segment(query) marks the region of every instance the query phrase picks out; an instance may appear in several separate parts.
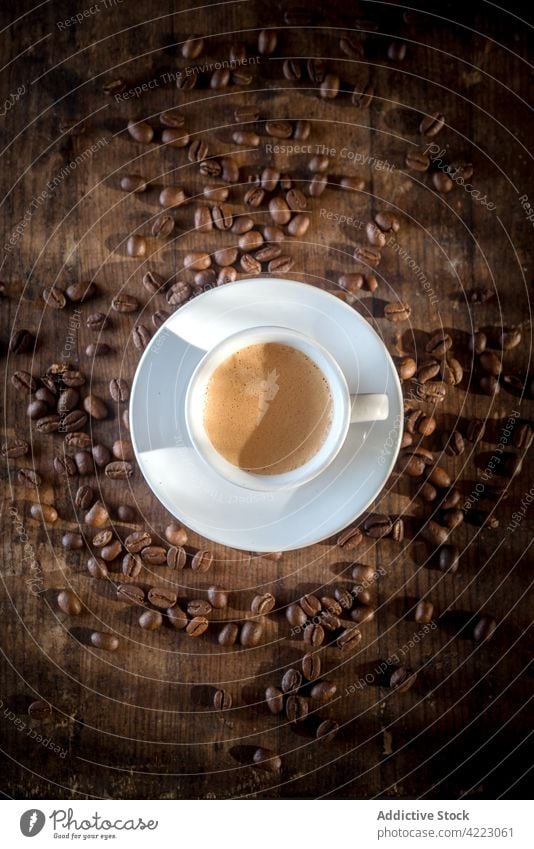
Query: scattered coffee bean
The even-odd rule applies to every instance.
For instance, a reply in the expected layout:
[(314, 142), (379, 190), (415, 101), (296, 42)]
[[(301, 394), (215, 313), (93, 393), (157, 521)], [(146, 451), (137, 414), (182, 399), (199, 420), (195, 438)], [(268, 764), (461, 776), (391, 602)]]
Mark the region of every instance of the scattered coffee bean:
[(140, 605), (144, 603), (145, 597), (144, 590), (138, 586), (130, 584), (118, 584), (116, 592), (118, 600), (126, 602), (130, 604), (135, 604)]
[(126, 245), (126, 249), (128, 256), (135, 258), (138, 257), (143, 257), (146, 255), (147, 245), (145, 237), (141, 235), (133, 235), (128, 238)]
[(28, 706), (28, 715), (33, 719), (39, 721), (43, 721), (49, 718), (52, 713), (52, 708), (47, 702), (40, 700), (35, 700)]
[(155, 545), (150, 545), (143, 548), (140, 553), (141, 558), (144, 563), (151, 565), (162, 565), (166, 563), (166, 558), (167, 552), (164, 547)]
[(362, 635), (357, 625), (350, 625), (341, 632), (336, 641), (337, 647), (342, 650), (353, 650), (361, 641)]
[(92, 527), (102, 527), (108, 523), (109, 519), (109, 514), (105, 506), (101, 501), (97, 500), (85, 515), (85, 523)]
[(146, 610), (139, 616), (139, 625), (145, 630), (149, 630), (151, 631), (159, 629), (162, 625), (163, 619), (161, 612), (157, 610)]
[(191, 563), (192, 570), (203, 573), (209, 571), (214, 561), (214, 556), (213, 552), (206, 550), (201, 550), (196, 552)]
[(394, 302), (390, 303), (387, 303), (384, 308), (384, 317), (392, 322), (398, 322), (408, 320), (411, 314), (411, 306), (406, 302)]
[(13, 334), (11, 338), (9, 347), (11, 352), (14, 354), (21, 354), (26, 353), (33, 349), (36, 341), (34, 335), (25, 329), (21, 329)]
[(437, 563), (440, 570), (446, 572), (454, 573), (458, 570), (460, 554), (459, 549), (455, 546), (450, 544), (440, 545), (436, 553)]
[(128, 479), (133, 475), (134, 469), (133, 465), (129, 462), (123, 461), (114, 461), (107, 464), (105, 468), (105, 475), (112, 480), (124, 480)]
[(37, 388), (37, 382), (33, 376), (27, 371), (15, 371), (12, 376), (11, 379), (12, 384), (18, 392), (34, 393)]
[(445, 118), (443, 114), (439, 112), (435, 112), (429, 115), (425, 115), (422, 119), (419, 126), (419, 133), (429, 138), (435, 137), (442, 129), (445, 124)]
[(282, 762), (280, 756), (272, 750), (261, 747), (254, 752), (253, 759), (253, 765), (270, 773), (280, 773), (282, 766)]
[(65, 613), (69, 615), (79, 615), (82, 610), (82, 605), (78, 596), (71, 590), (61, 590), (57, 597), (57, 603), (59, 608)]
[(340, 547), (350, 549), (354, 548), (363, 542), (363, 533), (361, 529), (352, 527), (347, 529), (341, 533), (337, 540), (337, 545)]
[(497, 626), (497, 622), (493, 616), (485, 614), (480, 614), (473, 629), (473, 639), (477, 642), (486, 642), (492, 638)]
[(326, 743), (331, 742), (337, 734), (339, 730), (339, 724), (334, 720), (327, 719), (321, 722), (317, 728), (316, 733), (316, 738)]
[(282, 691), (278, 688), (274, 686), (268, 686), (265, 691), (265, 697), (267, 706), (270, 712), (275, 715), (282, 713), (284, 706), (284, 697)]
[(196, 616), (189, 621), (185, 629), (187, 634), (192, 637), (199, 637), (207, 630), (209, 626), (209, 622), (205, 617), (201, 616)]
[(296, 692), (302, 683), (302, 674), (297, 669), (291, 668), (284, 673), (281, 682), (281, 688), (284, 693), (291, 693)]
[(316, 647), (320, 646), (324, 641), (325, 635), (323, 627), (318, 624), (309, 624), (304, 629), (303, 636), (306, 643), (311, 646)]
[(261, 641), (263, 633), (263, 624), (261, 620), (248, 620), (242, 625), (240, 636), (240, 645), (247, 648), (257, 646)]
[(139, 121), (130, 120), (127, 125), (127, 129), (131, 137), (136, 141), (144, 144), (148, 144), (152, 141), (154, 134), (153, 128), (146, 122), (141, 120)]
[(441, 193), (446, 193), (450, 192), (454, 188), (454, 184), (451, 178), (447, 174), (442, 171), (437, 170), (432, 175), (432, 181), (437, 191)]
[(330, 701), (335, 695), (337, 691), (337, 687), (335, 683), (326, 681), (322, 681), (315, 684), (312, 688), (310, 694), (311, 698), (322, 703)]
[(151, 587), (148, 591), (147, 599), (155, 607), (159, 609), (166, 610), (167, 608), (171, 608), (176, 604), (177, 598), (177, 594), (175, 590), (169, 587), (162, 587), (159, 586), (155, 587)]
[(66, 305), (66, 298), (64, 292), (55, 286), (42, 289), (42, 298), (47, 305), (54, 309), (63, 309)]
[(153, 222), (151, 230), (153, 236), (161, 239), (169, 237), (175, 228), (175, 220), (171, 212), (163, 212), (156, 216)]
[(218, 637), (218, 641), (220, 645), (225, 646), (230, 646), (236, 643), (239, 632), (238, 626), (234, 623), (226, 623), (221, 629)]
[(276, 604), (274, 596), (270, 593), (265, 593), (260, 595), (256, 595), (251, 602), (251, 611), (256, 614), (265, 615), (272, 612)]
[(19, 483), (28, 488), (39, 487), (42, 483), (42, 478), (40, 474), (33, 469), (29, 468), (20, 468), (17, 473), (17, 479)]
[(123, 557), (122, 564), (122, 573), (130, 577), (137, 577), (141, 572), (143, 565), (141, 558), (137, 555), (128, 553)]
[(428, 600), (420, 600), (416, 606), (415, 615), (415, 621), (419, 624), (429, 624), (432, 620), (434, 611), (434, 607), (433, 603)]
[(208, 588), (207, 595), (211, 606), (215, 609), (223, 609), (227, 607), (228, 603), (228, 592), (226, 589), (213, 585)]
[(125, 175), (121, 178), (120, 185), (121, 189), (126, 192), (137, 193), (146, 191), (147, 185), (145, 180), (141, 175), (135, 174), (130, 175)]

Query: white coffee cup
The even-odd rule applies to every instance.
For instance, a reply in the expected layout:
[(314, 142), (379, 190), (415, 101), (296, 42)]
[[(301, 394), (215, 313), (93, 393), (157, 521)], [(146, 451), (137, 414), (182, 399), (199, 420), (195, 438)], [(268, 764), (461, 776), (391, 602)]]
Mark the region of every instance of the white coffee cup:
[[(310, 481), (322, 472), (333, 461), (345, 441), (350, 424), (388, 419), (389, 410), (388, 396), (384, 394), (368, 394), (350, 395), (346, 379), (337, 362), (327, 350), (313, 339), (291, 329), (280, 327), (267, 326), (252, 328), (229, 336), (206, 353), (192, 374), (185, 398), (185, 418), (188, 434), (196, 453), (213, 469), (228, 481), (244, 488), (257, 491), (274, 491), (294, 488)], [(204, 427), (204, 409), (208, 383), (215, 369), (231, 355), (246, 347), (264, 343), (277, 343), (287, 345), (304, 353), (318, 366), (328, 383), (332, 400), (332, 413), (330, 429), (321, 447), (306, 463), (289, 472), (271, 475), (261, 475), (244, 470), (226, 460), (214, 447)]]

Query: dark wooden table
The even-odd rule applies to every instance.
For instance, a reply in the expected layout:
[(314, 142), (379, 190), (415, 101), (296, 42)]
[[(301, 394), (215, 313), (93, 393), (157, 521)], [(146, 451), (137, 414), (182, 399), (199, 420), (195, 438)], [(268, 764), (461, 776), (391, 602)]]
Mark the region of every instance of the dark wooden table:
[[(124, 428), (106, 386), (119, 373), (131, 381), (139, 355), (130, 336), (135, 321), (149, 326), (155, 308), (168, 308), (162, 296), (149, 297), (140, 280), (148, 266), (167, 277), (180, 273), (185, 252), (231, 244), (231, 233), (182, 234), (192, 226), (191, 203), (177, 210), (175, 237), (160, 241), (150, 236), (146, 260), (127, 258), (124, 240), (134, 228), (148, 235), (160, 185), (179, 182), (191, 197), (201, 191), (201, 177), (184, 150), (135, 143), (124, 130), (129, 118), (156, 120), (159, 111), (183, 103), (191, 139), (209, 139), (210, 154), (235, 153), (245, 184), (249, 174), (272, 162), (307, 186), (306, 155), (268, 155), (264, 119), (307, 119), (312, 127), (309, 143), (332, 148), (328, 188), (310, 204), (312, 224), (306, 236), (285, 246), (295, 265), (287, 276), (335, 291), (340, 273), (368, 270), (351, 259), (356, 243), (365, 244), (365, 223), (383, 208), (398, 212), (402, 223), (396, 244), (384, 248), (375, 294), (363, 289), (354, 300), (396, 356), (416, 350), (422, 359), (428, 332), (445, 327), (466, 375), (435, 411), (439, 429), (423, 443), (440, 457), (441, 435), (477, 416), (488, 421), (484, 440), (458, 457), (441, 459), (467, 502), (495, 452), (509, 417), (529, 421), (534, 408), (519, 389), (489, 397), (480, 392), (466, 340), (472, 329), (522, 325), (522, 345), (505, 354), (504, 371), (521, 379), (530, 369), (531, 222), (526, 202), (533, 202), (527, 23), (489, 3), (425, 3), (421, 14), (385, 3), (308, 5), (312, 22), (283, 16), (283, 4), (235, 1), (183, 12), (176, 3), (107, 3), (84, 9), (80, 3), (2, 4), (2, 196), (3, 364), (6, 368), (3, 439), (16, 435), (31, 440), (33, 456), (2, 463), (2, 706), (2, 791), (7, 797), (306, 798), (515, 797), (523, 792), (528, 768), (529, 644), (529, 550), (534, 518), (528, 456), (512, 481), (495, 474), (490, 480), (509, 483), (508, 497), (490, 503), (500, 527), (482, 528), (468, 519), (450, 535), (463, 554), (454, 576), (435, 569), (428, 544), (409, 533), (403, 542), (369, 539), (350, 553), (331, 540), (272, 561), (216, 546), (190, 533), (189, 551), (209, 546), (217, 557), (209, 574), (160, 570), (186, 600), (215, 582), (233, 591), (229, 619), (245, 618), (256, 587), (273, 592), (281, 609), (269, 616), (261, 648), (219, 650), (214, 626), (198, 641), (167, 629), (148, 633), (138, 627), (136, 610), (116, 601), (112, 582), (94, 580), (86, 572), (87, 551), (64, 551), (61, 535), (77, 528), (70, 490), (50, 467), (62, 437), (38, 435), (24, 414), (28, 399), (10, 384), (16, 367), (42, 377), (51, 363), (61, 361), (69, 334), (74, 338), (70, 361), (86, 373), (92, 391), (108, 400), (110, 417), (92, 424), (93, 437), (109, 446)], [(321, 649), (326, 678), (337, 682), (337, 695), (317, 713), (340, 722), (340, 733), (330, 745), (314, 740), (311, 721), (296, 728), (265, 710), (263, 690), (303, 655), (302, 638), (290, 638), (283, 607), (307, 590), (323, 594), (338, 585), (350, 587), (353, 561), (373, 565), (380, 576), (373, 591), (377, 612), (356, 652)], [(423, 113), (444, 112), (447, 125), (435, 139), (447, 160), (473, 162), (472, 187), (438, 195), (429, 176), (405, 168), (405, 153), (423, 143), (416, 130)], [(264, 26), (281, 27), (276, 53), (250, 63), (251, 84), (210, 91), (205, 71), (192, 91), (179, 91), (172, 82), (178, 69), (228, 59), (231, 39), (246, 44), (248, 57), (257, 57), (257, 32)], [(140, 521), (116, 527), (122, 535), (146, 526), (161, 535), (169, 519), (137, 472), (130, 483), (94, 478), (114, 516), (120, 502), (136, 503)], [(342, 81), (339, 98), (323, 101), (306, 75), (292, 83), (282, 77), (283, 57), (322, 57)], [(137, 296), (142, 308), (132, 316), (115, 313), (102, 338), (112, 346), (112, 355), (93, 360), (84, 353), (94, 336), (84, 321), (92, 310), (108, 311), (111, 297), (122, 290)], [(429, 512), (417, 494), (421, 483), (394, 473), (374, 510), (405, 515), (407, 530)], [(59, 311), (43, 306), (42, 289), (94, 279), (98, 297), (80, 306), (81, 324), (71, 333), (76, 304)], [(36, 494), (17, 483), (17, 469), (33, 462), (44, 478), (40, 497), (58, 507), (58, 523), (45, 528), (28, 513)], [(259, 149), (235, 149), (233, 109), (243, 102), (260, 108)], [(406, 694), (382, 686), (373, 671), (383, 659), (396, 656), (419, 676)], [(248, 764), (257, 744), (277, 750), (284, 760), (280, 775), (259, 772)], [(115, 655), (97, 651), (87, 640), (92, 628), (116, 628), (122, 641)], [(78, 591), (86, 609), (76, 620), (57, 610), (56, 591), (68, 585)], [(23, 326), (37, 335), (36, 355), (7, 353), (10, 334)], [(478, 613), (492, 614), (499, 624), (491, 642), (478, 645), (469, 636)], [(413, 605), (424, 595), (434, 601), (436, 626), (419, 636)], [(119, 192), (119, 177), (128, 171), (144, 174), (154, 186), (138, 197)], [(384, 303), (399, 298), (411, 302), (411, 320), (395, 326), (383, 318)], [(207, 35), (203, 56), (186, 62), (180, 46), (190, 33)], [(145, 91), (118, 99), (102, 91), (106, 82), (120, 78)], [(370, 81), (376, 92), (370, 109), (353, 107), (349, 93)], [(42, 698), (54, 706), (51, 718), (41, 722), (27, 716), (28, 704)], [(233, 694), (233, 709), (216, 714), (210, 700), (219, 685)], [(343, 175), (364, 178), (363, 192), (345, 192), (336, 185)], [(339, 38), (348, 33), (363, 50), (350, 58), (340, 50)], [(387, 58), (392, 40), (407, 44), (403, 62)], [(483, 303), (469, 302), (474, 288), (490, 289), (493, 298)], [(245, 187), (231, 189), (230, 203), (239, 210)], [(327, 212), (353, 217), (349, 225), (326, 219)], [(265, 222), (265, 204), (253, 216)]]

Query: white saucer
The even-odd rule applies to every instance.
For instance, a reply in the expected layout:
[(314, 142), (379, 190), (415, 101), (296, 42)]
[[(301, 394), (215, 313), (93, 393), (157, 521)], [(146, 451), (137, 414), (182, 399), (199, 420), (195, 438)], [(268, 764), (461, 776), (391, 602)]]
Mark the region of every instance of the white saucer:
[[(214, 542), (249, 551), (282, 551), (308, 546), (338, 533), (365, 511), (384, 486), (397, 457), (402, 431), (402, 393), (396, 369), (376, 331), (351, 307), (322, 290), (306, 284), (275, 278), (244, 280), (213, 289), (195, 298), (176, 311), (152, 338), (141, 359), (134, 378), (130, 404), (130, 430), (138, 465), (152, 491), (169, 512), (192, 530)], [(286, 326), (312, 337), (329, 350), (342, 368), (351, 393), (386, 393), (389, 397), (389, 418), (385, 421), (351, 426), (345, 444), (329, 468), (312, 481), (296, 489), (274, 493), (248, 491), (226, 481), (198, 458), (189, 442), (184, 417), (184, 399), (190, 376), (204, 353), (226, 337), (244, 329), (263, 325)]]

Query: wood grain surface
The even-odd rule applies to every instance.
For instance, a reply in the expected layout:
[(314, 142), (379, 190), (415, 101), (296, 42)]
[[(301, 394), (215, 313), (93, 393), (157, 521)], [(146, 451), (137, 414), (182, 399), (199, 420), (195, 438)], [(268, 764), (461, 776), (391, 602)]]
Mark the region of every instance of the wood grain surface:
[[(146, 569), (136, 581), (146, 587), (163, 577), (176, 587), (182, 600), (195, 598), (213, 582), (231, 590), (231, 606), (217, 619), (245, 620), (256, 591), (274, 593), (278, 609), (267, 617), (262, 646), (247, 650), (217, 646), (217, 623), (197, 640), (169, 628), (146, 633), (137, 624), (138, 611), (115, 600), (120, 560), (107, 581), (96, 581), (86, 572), (87, 551), (64, 551), (60, 538), (78, 525), (71, 501), (79, 479), (63, 483), (51, 466), (63, 438), (38, 434), (25, 415), (28, 400), (9, 380), (16, 368), (42, 377), (51, 363), (62, 361), (69, 334), (75, 338), (69, 361), (88, 376), (82, 394), (91, 390), (109, 403), (109, 417), (88, 427), (97, 442), (110, 446), (125, 430), (107, 387), (113, 376), (132, 380), (140, 354), (131, 341), (134, 323), (150, 324), (155, 309), (170, 309), (162, 295), (150, 296), (140, 282), (146, 268), (181, 279), (184, 254), (233, 244), (233, 234), (193, 232), (193, 201), (177, 209), (174, 237), (159, 241), (149, 234), (161, 186), (179, 183), (192, 199), (202, 191), (203, 179), (183, 149), (135, 143), (125, 130), (129, 118), (156, 120), (160, 110), (182, 105), (191, 139), (207, 139), (211, 156), (234, 153), (242, 172), (228, 202), (240, 211), (249, 175), (272, 163), (307, 188), (309, 155), (268, 153), (265, 119), (310, 120), (310, 144), (330, 149), (329, 183), (323, 195), (310, 201), (311, 225), (306, 235), (285, 245), (295, 264), (287, 276), (334, 291), (341, 273), (370, 271), (353, 260), (355, 245), (365, 243), (365, 223), (384, 208), (400, 215), (401, 231), (382, 251), (377, 292), (358, 291), (353, 304), (374, 325), (395, 357), (416, 351), (421, 360), (429, 333), (442, 327), (451, 333), (465, 376), (435, 411), (439, 429), (422, 443), (441, 456), (441, 433), (464, 428), (472, 416), (487, 420), (485, 439), (459, 457), (441, 457), (466, 503), (495, 453), (508, 419), (531, 421), (534, 406), (521, 389), (482, 395), (467, 343), (472, 329), (522, 325), (522, 344), (504, 355), (504, 372), (522, 379), (530, 370), (531, 223), (525, 204), (533, 199), (528, 24), (488, 3), (425, 3), (422, 13), (385, 3), (306, 4), (311, 20), (286, 19), (284, 3), (224, 2), (193, 9), (171, 2), (75, 3), (2, 3), (3, 30), (0, 36), (2, 125), (2, 364), (6, 371), (3, 440), (17, 435), (31, 442), (32, 456), (2, 462), (2, 666), (0, 720), (3, 795), (18, 798), (316, 798), (517, 797), (525, 790), (528, 767), (531, 597), (532, 480), (528, 455), (514, 479), (490, 474), (492, 481), (508, 483), (508, 497), (492, 503), (499, 528), (481, 528), (470, 521), (477, 503), (450, 538), (463, 554), (456, 575), (436, 570), (429, 545), (409, 532), (403, 542), (367, 539), (351, 552), (331, 540), (272, 561), (219, 546), (190, 533), (187, 551), (209, 548), (216, 558), (210, 573)], [(311, 704), (311, 721), (295, 726), (267, 711), (263, 692), (305, 653), (301, 635), (291, 635), (284, 608), (306, 592), (331, 593), (334, 586), (350, 587), (354, 561), (376, 567), (375, 621), (362, 626), (363, 640), (355, 652), (321, 647), (324, 676), (338, 685), (329, 705)], [(161, 537), (169, 519), (137, 471), (129, 483), (93, 477), (120, 535), (147, 527)], [(448, 161), (473, 162), (471, 185), (438, 195), (429, 176), (405, 168), (405, 153), (425, 143), (417, 131), (422, 115), (442, 111), (447, 124), (435, 139)], [(408, 532), (429, 512), (417, 494), (421, 483), (394, 472), (373, 510), (405, 516)], [(114, 313), (101, 338), (113, 348), (110, 356), (91, 359), (84, 351), (96, 336), (84, 323), (89, 312), (109, 310), (111, 298), (121, 291), (137, 296), (141, 309), (132, 315)], [(231, 41), (246, 44), (251, 83), (213, 91), (203, 65), (227, 60)], [(98, 286), (95, 299), (57, 311), (42, 303), (43, 287), (91, 280)], [(28, 513), (36, 493), (18, 483), (17, 469), (33, 465), (43, 475), (42, 499), (57, 506), (59, 521), (46, 528)], [(304, 68), (308, 57), (324, 57), (330, 71), (340, 76), (342, 92), (335, 100), (320, 99)], [(236, 149), (234, 108), (244, 103), (259, 106), (259, 148)], [(384, 659), (396, 656), (419, 677), (406, 694), (382, 686), (374, 671)], [(274, 775), (251, 767), (251, 754), (261, 744), (282, 755), (282, 771)], [(480, 645), (469, 637), (479, 612), (492, 614), (499, 624), (491, 641)], [(82, 615), (70, 618), (57, 608), (57, 591), (70, 585), (84, 602)], [(110, 655), (91, 646), (89, 636), (93, 629), (114, 630), (120, 635), (120, 650)], [(9, 353), (9, 338), (22, 327), (38, 337), (34, 355)], [(401, 298), (412, 305), (411, 319), (396, 326), (383, 318), (384, 304)], [(121, 175), (140, 172), (151, 182), (147, 192), (134, 197), (119, 190)], [(424, 596), (435, 604), (435, 627), (424, 630), (414, 620), (414, 604)], [(315, 717), (337, 719), (341, 730), (330, 744), (314, 739)], [(271, 57), (258, 55), (257, 36), (262, 27), (279, 28), (278, 46)], [(148, 236), (148, 257), (134, 260), (126, 255), (126, 238), (135, 230)], [(190, 34), (206, 36), (205, 50), (197, 60), (183, 60), (180, 46)], [(369, 109), (351, 104), (351, 91), (369, 82), (376, 93)], [(199, 78), (197, 88), (181, 92), (172, 81), (188, 65)], [(286, 57), (297, 57), (303, 68), (302, 79), (288, 83), (281, 70)], [(26, 708), (37, 698), (54, 707), (46, 721), (30, 719)], [(216, 713), (211, 701), (218, 686), (232, 693), (233, 708)], [(114, 519), (120, 503), (135, 504), (139, 520), (127, 526)], [(338, 184), (342, 176), (364, 178), (363, 192), (342, 191)], [(107, 81), (124, 78), (127, 92), (117, 99), (102, 90)], [(350, 58), (340, 50), (339, 38), (349, 34), (363, 50)], [(392, 40), (407, 44), (404, 61), (387, 58)], [(488, 288), (493, 297), (485, 303), (469, 302), (475, 288)], [(266, 222), (266, 204), (252, 214), (259, 225)]]

